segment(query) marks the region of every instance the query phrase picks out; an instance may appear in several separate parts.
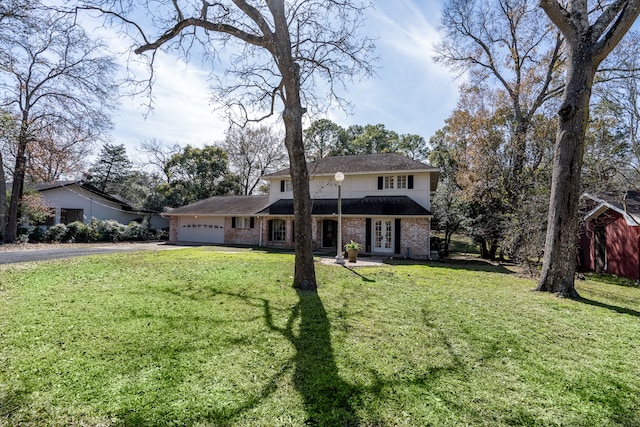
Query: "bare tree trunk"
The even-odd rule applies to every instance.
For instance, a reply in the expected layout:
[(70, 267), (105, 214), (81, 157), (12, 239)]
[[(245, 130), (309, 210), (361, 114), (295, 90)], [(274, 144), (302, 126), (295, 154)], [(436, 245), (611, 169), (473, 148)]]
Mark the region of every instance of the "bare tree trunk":
[(317, 290), (317, 285), (313, 255), (313, 242), (312, 233), (311, 204), (308, 173), (303, 142), (303, 134), (302, 117), (306, 111), (302, 106), (300, 94), (300, 66), (293, 61), (291, 41), (284, 6), (284, 0), (270, 2), (269, 7), (274, 16), (277, 58), (279, 59), (278, 66), (283, 79), (285, 108), (283, 114), (283, 120), (285, 124), (285, 143), (289, 156), (292, 181), (295, 231), (295, 263), (294, 286), (300, 289), (313, 291)]
[(4, 167), (3, 162), (2, 154), (0, 151), (0, 242), (4, 241), (4, 237), (6, 236), (7, 226), (7, 209), (6, 188), (6, 184)]
[(27, 115), (24, 113), (18, 143), (15, 166), (13, 176), (12, 190), (9, 209), (8, 218), (7, 231), (5, 237), (5, 241), (13, 243), (17, 239), (19, 208), (20, 199), (22, 198), (23, 186), (26, 170), (26, 153), (28, 125)]
[(589, 113), (589, 104), (594, 77), (599, 65), (620, 41), (633, 24), (640, 13), (640, 0), (618, 0), (605, 6), (600, 16), (590, 26), (589, 19), (589, 5), (587, 0), (571, 0), (565, 3), (554, 0), (540, 0), (540, 4), (554, 24), (561, 30), (566, 39), (567, 63), (566, 82), (562, 105), (559, 111), (559, 125), (555, 148), (552, 184), (543, 266), (537, 290), (552, 292), (571, 298), (579, 297), (574, 285), (577, 249), (577, 232), (580, 190), (580, 178), (583, 159), (585, 135)]
[(574, 298), (579, 296), (574, 286), (577, 232), (580, 190), (580, 180), (584, 149), (584, 137), (588, 119), (591, 88), (596, 70), (591, 60), (575, 55), (570, 55), (567, 73), (568, 78), (563, 101), (559, 113), (559, 127), (555, 146), (552, 185), (545, 247), (546, 247), (541, 275), (537, 290), (557, 293), (563, 296)]

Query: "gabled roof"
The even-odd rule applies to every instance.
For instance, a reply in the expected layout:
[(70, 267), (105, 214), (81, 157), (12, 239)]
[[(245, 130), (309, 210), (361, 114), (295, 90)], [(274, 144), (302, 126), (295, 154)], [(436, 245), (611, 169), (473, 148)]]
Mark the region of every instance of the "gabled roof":
[[(355, 155), (326, 157), (307, 164), (308, 169), (310, 176), (319, 176), (323, 175), (332, 176), (339, 171), (345, 174), (384, 173), (395, 172), (430, 172), (439, 174), (440, 169), (409, 158), (396, 153), (383, 153), (379, 154)], [(262, 176), (265, 178), (276, 178), (280, 177), (285, 178), (290, 177), (290, 170), (287, 168)]]
[(585, 215), (585, 220), (590, 220), (599, 216), (610, 209), (618, 213), (624, 217), (628, 226), (640, 226), (640, 191), (630, 190), (622, 193), (605, 193), (593, 194), (585, 193), (581, 196), (591, 200), (597, 204)]
[(269, 196), (216, 196), (207, 199), (201, 200), (192, 204), (172, 209), (162, 214), (164, 216), (177, 216), (192, 215), (213, 216), (236, 215), (252, 215), (256, 214), (267, 207), (269, 203)]
[(44, 191), (60, 188), (66, 188), (75, 185), (112, 202), (122, 205), (123, 210), (134, 210), (130, 204), (114, 196), (109, 194), (86, 182), (82, 180), (76, 181), (56, 181), (45, 183), (37, 183), (34, 185), (34, 189), (39, 192), (46, 192)]
[[(341, 200), (343, 215), (376, 216), (429, 216), (433, 214), (407, 196), (368, 196), (363, 198), (349, 198)], [(312, 215), (337, 215), (337, 211), (338, 199), (314, 199), (312, 202)], [(262, 214), (275, 215), (293, 215), (293, 199), (280, 199), (261, 211)]]

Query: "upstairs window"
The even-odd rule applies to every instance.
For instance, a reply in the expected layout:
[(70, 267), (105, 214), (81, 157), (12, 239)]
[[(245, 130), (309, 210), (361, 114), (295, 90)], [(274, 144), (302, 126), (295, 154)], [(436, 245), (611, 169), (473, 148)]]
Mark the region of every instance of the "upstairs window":
[(384, 189), (393, 189), (394, 187), (394, 176), (385, 176), (384, 179)]
[(413, 185), (414, 177), (413, 175), (390, 175), (386, 176), (378, 176), (378, 190), (399, 189), (413, 189)]
[(281, 180), (280, 183), (280, 191), (283, 192), (292, 192), (292, 181), (290, 180)]

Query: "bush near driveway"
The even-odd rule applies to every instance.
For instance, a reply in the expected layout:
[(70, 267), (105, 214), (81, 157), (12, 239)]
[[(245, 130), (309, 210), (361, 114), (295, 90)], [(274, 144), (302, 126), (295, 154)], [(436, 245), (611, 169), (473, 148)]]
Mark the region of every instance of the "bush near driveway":
[(109, 242), (132, 241), (158, 240), (167, 239), (167, 231), (151, 229), (148, 220), (144, 219), (140, 222), (133, 221), (126, 226), (114, 220), (99, 220), (94, 218), (87, 225), (79, 221), (66, 225), (61, 223), (51, 226), (44, 230), (39, 227), (34, 227), (23, 232), (20, 240), (24, 242), (38, 243), (41, 242), (56, 243), (79, 242)]
[(583, 300), (573, 301), (531, 291), (536, 283), (516, 276), (505, 268), (486, 264), (416, 264), (353, 269), (318, 264), (319, 293), (299, 293), (292, 289), (293, 255), (245, 250), (225, 254), (215, 247), (99, 256), (0, 268), (0, 425), (40, 426), (93, 425), (117, 426), (178, 425), (202, 426), (327, 425), (394, 426), (399, 425), (510, 425), (623, 426), (640, 425), (640, 327), (640, 288), (588, 280), (577, 283)]

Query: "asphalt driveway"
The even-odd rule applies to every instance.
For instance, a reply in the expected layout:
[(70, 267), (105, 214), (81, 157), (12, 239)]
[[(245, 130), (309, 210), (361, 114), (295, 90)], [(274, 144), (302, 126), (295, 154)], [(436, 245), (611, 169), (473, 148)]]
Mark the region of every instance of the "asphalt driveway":
[(145, 243), (81, 244), (65, 244), (49, 245), (45, 244), (35, 245), (4, 245), (0, 246), (0, 264), (5, 264), (29, 262), (75, 257), (98, 254), (104, 254), (148, 250), (158, 250), (179, 249), (181, 246), (169, 245), (164, 242), (143, 242)]

